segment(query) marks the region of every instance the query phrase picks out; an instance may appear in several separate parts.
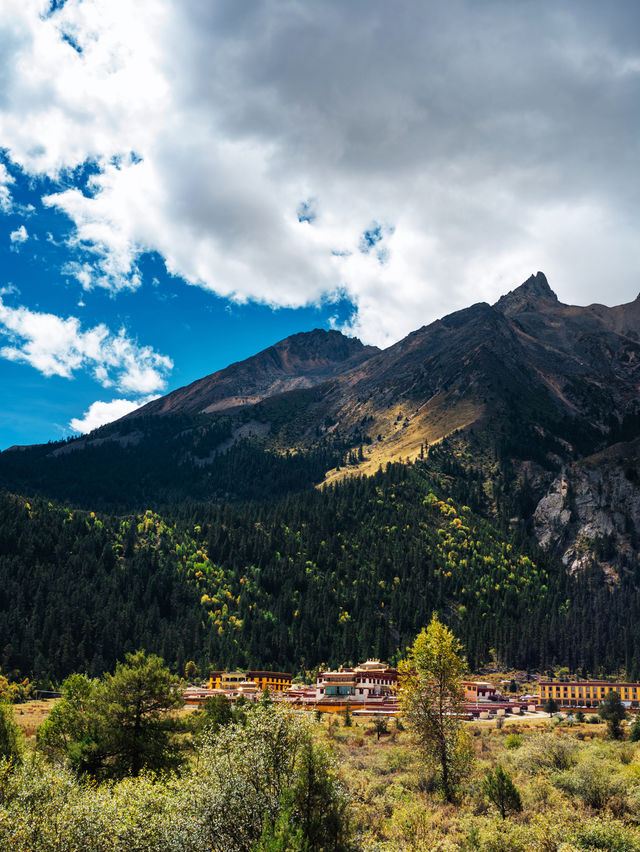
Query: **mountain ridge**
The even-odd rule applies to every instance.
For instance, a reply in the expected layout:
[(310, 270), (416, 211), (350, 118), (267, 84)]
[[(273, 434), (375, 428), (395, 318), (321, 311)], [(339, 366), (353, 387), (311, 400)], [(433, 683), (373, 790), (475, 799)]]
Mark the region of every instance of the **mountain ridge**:
[(356, 365), (379, 350), (372, 346), (366, 346), (357, 338), (349, 338), (334, 330), (315, 329), (292, 335), (258, 353), (175, 390), (127, 415), (123, 419), (181, 411), (192, 414), (203, 413), (208, 414), (244, 405), (254, 404), (269, 396), (301, 388), (308, 388), (327, 380), (337, 373)]
[[(637, 481), (623, 480), (628, 509), (607, 512), (608, 521), (592, 522), (598, 513), (587, 504), (598, 500), (581, 462), (640, 435), (640, 299), (623, 306), (572, 306), (561, 303), (541, 271), (491, 305), (479, 302), (419, 328), (383, 351), (333, 331), (303, 332), (161, 398), (111, 424), (76, 440), (0, 454), (0, 483), (21, 493), (33, 491), (79, 502), (102, 498), (120, 507), (119, 495), (131, 509), (174, 499), (218, 500), (260, 498), (335, 482), (353, 475), (370, 475), (390, 463), (427, 459), (430, 447), (451, 436), (460, 454), (472, 457), (463, 474), (484, 480), (484, 513), (497, 518), (511, 501), (517, 522), (571, 566), (577, 544), (590, 530), (619, 544), (618, 557), (609, 561), (612, 577), (634, 549), (626, 527), (635, 528), (640, 495)], [(565, 470), (568, 484), (583, 495), (581, 507), (558, 506), (558, 478)], [(613, 495), (620, 492), (622, 455), (614, 450), (603, 489)], [(497, 497), (496, 477), (510, 480), (511, 497)], [(580, 547), (579, 565), (595, 557), (596, 543)]]

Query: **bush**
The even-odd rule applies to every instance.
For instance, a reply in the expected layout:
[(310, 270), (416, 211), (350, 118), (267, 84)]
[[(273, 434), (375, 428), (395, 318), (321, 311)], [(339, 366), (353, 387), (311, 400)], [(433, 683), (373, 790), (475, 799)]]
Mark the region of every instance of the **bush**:
[(579, 849), (590, 850), (603, 850), (607, 852), (640, 852), (640, 836), (637, 829), (626, 827), (611, 820), (589, 820), (578, 827), (575, 836), (572, 840), (577, 844)]
[(505, 747), (509, 749), (515, 749), (519, 748), (522, 744), (522, 736), (517, 733), (511, 733), (506, 735), (505, 740)]
[(347, 797), (326, 752), (313, 744), (308, 723), (285, 709), (258, 707), (247, 715), (246, 725), (233, 724), (222, 727), (217, 735), (209, 732), (197, 760), (197, 767), (179, 777), (154, 777), (144, 772), (137, 777), (109, 783), (84, 785), (65, 767), (48, 765), (39, 753), (32, 753), (10, 770), (0, 766), (0, 849), (15, 852), (49, 852), (60, 849), (87, 852), (202, 852), (237, 852), (257, 848), (268, 852), (331, 848), (337, 852), (348, 849)]
[(0, 760), (4, 759), (10, 762), (17, 762), (20, 758), (23, 744), (23, 740), (21, 732), (16, 724), (12, 707), (7, 703), (0, 701)]
[(546, 770), (567, 770), (574, 762), (577, 748), (576, 744), (566, 736), (561, 736), (551, 733), (545, 733), (532, 738), (525, 742), (518, 751), (517, 756), (518, 765), (522, 770), (531, 774)]
[(611, 763), (605, 760), (599, 755), (593, 754), (586, 757), (572, 769), (561, 774), (556, 781), (558, 786), (568, 792), (581, 798), (585, 805), (598, 810), (603, 808), (613, 796), (624, 794), (624, 784)]

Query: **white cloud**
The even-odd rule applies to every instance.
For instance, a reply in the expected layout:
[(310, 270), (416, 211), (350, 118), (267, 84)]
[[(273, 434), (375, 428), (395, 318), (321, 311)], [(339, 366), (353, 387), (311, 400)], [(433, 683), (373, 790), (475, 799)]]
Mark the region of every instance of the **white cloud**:
[[(70, 0), (50, 16), (46, 0), (11, 0), (0, 22), (0, 137), (11, 160), (31, 175), (55, 175), (90, 160), (99, 167), (87, 193), (67, 181), (43, 202), (64, 212), (74, 224), (70, 270), (85, 288), (104, 287), (115, 292), (139, 286), (138, 258), (145, 251), (158, 251), (172, 274), (231, 299), (297, 306), (343, 292), (358, 306), (353, 328), (367, 341), (385, 343), (447, 311), (480, 299), (492, 300), (539, 268), (545, 271), (562, 299), (580, 301), (634, 299), (638, 286), (636, 141), (640, 132), (640, 8), (618, 0), (611, 6), (567, 0), (548, 6), (455, 0), (447, 4), (342, 0), (182, 3), (177, 0)], [(374, 220), (392, 226), (376, 251), (360, 252), (361, 236)]]
[(87, 433), (124, 416), (144, 404), (152, 400), (156, 396), (148, 396), (138, 400), (115, 399), (110, 402), (95, 401), (84, 414), (82, 418), (73, 418), (68, 425), (73, 432)]
[(13, 202), (9, 187), (14, 181), (12, 177), (7, 170), (4, 164), (0, 162), (0, 211), (7, 213), (11, 211)]
[(103, 324), (82, 331), (79, 319), (72, 317), (64, 319), (52, 314), (34, 312), (24, 307), (10, 308), (0, 300), (0, 333), (9, 339), (9, 345), (0, 348), (0, 356), (16, 362), (26, 362), (46, 376), (55, 375), (70, 378), (79, 370), (88, 370), (103, 387), (116, 387), (124, 392), (149, 394), (165, 389), (167, 373), (174, 367), (171, 359), (155, 352), (150, 346), (141, 346), (127, 336), (123, 328), (115, 335)]
[(11, 244), (20, 244), (28, 241), (29, 235), (24, 225), (22, 225), (15, 230), (10, 233), (9, 237)]

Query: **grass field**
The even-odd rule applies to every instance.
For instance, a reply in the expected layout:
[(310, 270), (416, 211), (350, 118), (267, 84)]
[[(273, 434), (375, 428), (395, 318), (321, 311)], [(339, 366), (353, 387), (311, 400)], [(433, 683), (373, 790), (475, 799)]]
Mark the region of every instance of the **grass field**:
[(14, 705), (14, 710), (16, 721), (22, 731), (29, 740), (34, 740), (37, 729), (47, 717), (53, 707), (58, 699), (41, 700), (31, 701)]

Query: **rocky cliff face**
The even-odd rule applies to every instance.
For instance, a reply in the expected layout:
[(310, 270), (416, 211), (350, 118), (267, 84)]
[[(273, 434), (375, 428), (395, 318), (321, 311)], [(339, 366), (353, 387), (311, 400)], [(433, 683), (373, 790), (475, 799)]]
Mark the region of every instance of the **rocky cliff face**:
[(637, 556), (640, 545), (640, 477), (639, 458), (640, 440), (617, 445), (601, 453), (570, 465), (553, 481), (547, 492), (538, 503), (533, 516), (533, 526), (536, 537), (541, 546), (559, 556), (571, 572), (582, 569), (593, 563), (599, 564), (611, 579)]

